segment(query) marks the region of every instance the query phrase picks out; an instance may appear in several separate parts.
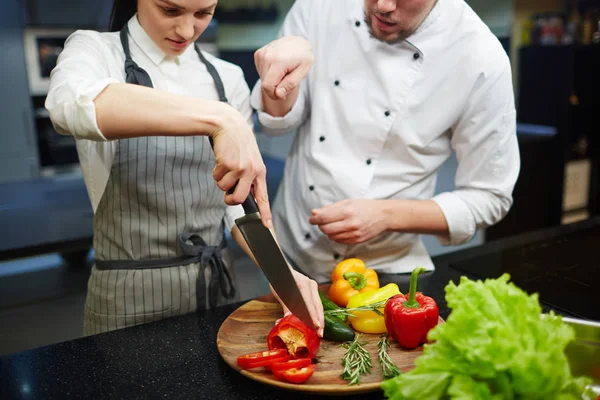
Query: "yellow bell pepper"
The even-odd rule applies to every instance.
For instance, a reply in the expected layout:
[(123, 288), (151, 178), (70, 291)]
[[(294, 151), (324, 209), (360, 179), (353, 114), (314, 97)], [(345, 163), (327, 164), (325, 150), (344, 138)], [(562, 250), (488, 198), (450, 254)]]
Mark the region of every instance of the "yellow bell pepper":
[[(380, 315), (373, 311), (351, 311), (355, 316), (348, 317), (348, 320), (356, 331), (373, 334), (378, 334), (387, 332), (384, 316)], [(347, 309), (360, 307), (386, 300), (401, 293), (398, 286), (394, 283), (389, 284), (377, 290), (368, 292), (360, 293), (352, 296), (349, 300), (347, 305)], [(383, 314), (385, 306), (377, 309)]]
[(346, 307), (350, 297), (359, 293), (376, 290), (380, 288), (378, 277), (375, 271), (371, 269), (367, 269), (365, 264), (362, 260), (355, 258), (350, 258), (339, 262), (332, 273), (332, 284), (329, 290), (329, 298), (336, 304), (341, 307)]

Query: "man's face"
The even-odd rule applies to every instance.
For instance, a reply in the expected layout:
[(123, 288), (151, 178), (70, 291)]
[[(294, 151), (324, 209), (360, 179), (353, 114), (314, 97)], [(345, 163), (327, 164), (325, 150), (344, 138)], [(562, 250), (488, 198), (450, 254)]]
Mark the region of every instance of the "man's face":
[(393, 44), (401, 42), (413, 34), (428, 14), (437, 0), (364, 0), (364, 21), (368, 25), (371, 36), (381, 41), (389, 44)]
[(175, 56), (182, 54), (189, 45), (194, 43), (211, 21), (217, 4), (217, 0), (138, 0), (138, 16), (139, 22), (146, 32), (165, 54)]

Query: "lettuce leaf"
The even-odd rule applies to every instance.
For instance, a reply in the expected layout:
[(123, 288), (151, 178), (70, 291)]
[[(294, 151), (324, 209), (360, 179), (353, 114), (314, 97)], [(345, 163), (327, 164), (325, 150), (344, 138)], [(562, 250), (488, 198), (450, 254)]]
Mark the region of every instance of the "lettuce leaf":
[(447, 304), (452, 310), (446, 322), (437, 326), (429, 332), (428, 338), (436, 342), (424, 346), (424, 353), (415, 360), (416, 367), (411, 371), (384, 382), (382, 388), (387, 398), (394, 399), (459, 399), (469, 400), (506, 399), (557, 399), (582, 398), (584, 387), (592, 381), (586, 378), (573, 379), (564, 350), (575, 334), (571, 327), (562, 323), (561, 317), (551, 312), (543, 317), (537, 294), (529, 295), (509, 281), (510, 275), (504, 274), (500, 278), (481, 281), (473, 281), (463, 276), (458, 286), (451, 282), (445, 288)]

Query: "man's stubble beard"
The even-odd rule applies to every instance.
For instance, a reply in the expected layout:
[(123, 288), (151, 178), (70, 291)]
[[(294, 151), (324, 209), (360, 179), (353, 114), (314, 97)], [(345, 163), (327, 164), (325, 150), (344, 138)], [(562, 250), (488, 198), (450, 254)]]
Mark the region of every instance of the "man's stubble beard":
[(370, 36), (375, 39), (387, 44), (392, 45), (400, 43), (404, 41), (414, 33), (414, 30), (402, 30), (396, 33), (394, 39), (389, 39), (381, 38), (377, 36), (374, 29), (372, 25), (372, 18), (375, 14), (368, 14), (366, 10), (364, 12), (364, 21), (368, 28)]

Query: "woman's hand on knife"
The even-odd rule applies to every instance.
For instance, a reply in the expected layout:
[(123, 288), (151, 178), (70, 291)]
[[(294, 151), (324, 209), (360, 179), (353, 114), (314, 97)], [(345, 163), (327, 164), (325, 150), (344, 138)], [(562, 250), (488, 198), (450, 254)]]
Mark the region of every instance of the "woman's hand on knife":
[[(230, 106), (224, 105), (230, 109), (220, 120), (218, 127), (211, 135), (213, 142), (216, 163), (213, 172), (213, 177), (217, 183), (217, 186), (225, 192), (224, 200), (226, 204), (232, 205), (241, 204), (250, 192), (254, 195), (263, 224), (267, 227), (270, 227), (271, 215), (266, 180), (266, 168), (264, 163), (253, 132), (242, 115)], [(229, 190), (236, 187), (230, 194)]]

